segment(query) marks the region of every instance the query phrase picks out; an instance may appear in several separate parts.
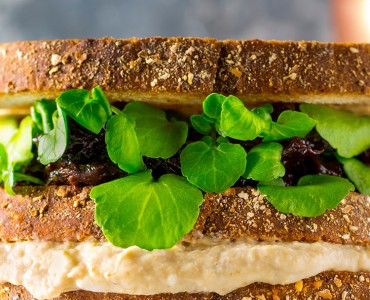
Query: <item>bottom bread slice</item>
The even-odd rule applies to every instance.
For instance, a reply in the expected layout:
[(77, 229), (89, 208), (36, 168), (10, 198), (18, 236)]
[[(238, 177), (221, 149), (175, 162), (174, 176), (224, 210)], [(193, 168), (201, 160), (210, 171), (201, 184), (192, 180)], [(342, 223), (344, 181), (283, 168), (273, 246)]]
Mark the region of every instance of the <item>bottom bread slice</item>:
[[(129, 295), (110, 293), (98, 293), (80, 290), (71, 292), (64, 293), (54, 300), (80, 300), (84, 299), (95, 300), (165, 300), (173, 299), (184, 300), (194, 300), (198, 299), (207, 300), (237, 300), (250, 300), (254, 299), (263, 300), (273, 299), (271, 300), (314, 299), (336, 299), (340, 300), (351, 299), (358, 299), (365, 300), (370, 299), (370, 272), (329, 272), (320, 273), (316, 276), (301, 280), (295, 283), (284, 285), (273, 285), (262, 283), (254, 283), (242, 288), (236, 290), (226, 295), (221, 296), (215, 293), (197, 293), (193, 294), (185, 293), (169, 294), (145, 295)], [(36, 299), (23, 287), (7, 283), (0, 286), (0, 299), (9, 300), (31, 300)]]

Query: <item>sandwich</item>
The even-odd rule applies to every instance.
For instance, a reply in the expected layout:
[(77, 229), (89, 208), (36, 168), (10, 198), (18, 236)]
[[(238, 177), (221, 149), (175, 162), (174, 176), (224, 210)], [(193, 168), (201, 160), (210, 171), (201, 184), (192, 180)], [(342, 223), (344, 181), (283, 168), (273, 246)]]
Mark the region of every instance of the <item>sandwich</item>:
[(304, 42), (250, 41), (154, 37), (142, 39), (100, 39), (17, 42), (0, 45), (0, 182), (0, 299), (366, 299), (370, 297), (370, 44)]

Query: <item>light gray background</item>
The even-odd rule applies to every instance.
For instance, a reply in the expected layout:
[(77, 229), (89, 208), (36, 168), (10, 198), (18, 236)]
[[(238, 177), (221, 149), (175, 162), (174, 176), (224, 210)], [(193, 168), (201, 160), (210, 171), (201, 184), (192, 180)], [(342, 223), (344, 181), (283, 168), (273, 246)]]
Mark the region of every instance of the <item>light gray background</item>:
[(135, 0), (0, 0), (0, 42), (22, 40), (76, 38), (111, 36), (118, 38), (154, 36), (194, 36), (219, 38), (248, 39), (255, 38), (266, 39), (315, 40), (328, 41), (333, 38), (330, 10), (330, 1), (322, 0)]

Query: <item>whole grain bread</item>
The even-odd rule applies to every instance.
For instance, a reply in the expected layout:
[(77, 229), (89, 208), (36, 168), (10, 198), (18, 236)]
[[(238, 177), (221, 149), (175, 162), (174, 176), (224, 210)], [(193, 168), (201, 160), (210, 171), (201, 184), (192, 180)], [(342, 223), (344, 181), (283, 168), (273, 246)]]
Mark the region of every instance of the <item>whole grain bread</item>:
[[(316, 300), (326, 299), (339, 300), (353, 299), (364, 300), (370, 299), (369, 289), (370, 289), (370, 272), (360, 272), (356, 273), (348, 272), (324, 272), (315, 276), (291, 284), (283, 285), (272, 285), (261, 283), (254, 283), (236, 290), (228, 294), (223, 296), (213, 293), (203, 293), (191, 294), (187, 293), (171, 294), (162, 294), (147, 296), (127, 295), (108, 293), (98, 293), (80, 290), (64, 293), (53, 300), (81, 300), (85, 299), (94, 300), (192, 300), (273, 300), (300, 299), (305, 300), (309, 299)], [(0, 299), (5, 300), (13, 300), (17, 299), (28, 300), (35, 300), (23, 287), (9, 284), (4, 284), (0, 286)]]
[[(310, 218), (304, 218), (278, 212), (255, 188), (245, 188), (232, 188), (221, 194), (206, 194), (201, 209), (198, 219), (192, 231), (183, 238), (182, 243), (187, 244), (195, 243), (203, 238), (211, 238), (216, 241), (220, 239), (235, 240), (246, 238), (260, 240), (295, 241), (309, 242), (322, 241), (338, 244), (346, 244), (370, 246), (370, 225), (368, 221), (370, 217), (370, 196), (351, 193), (335, 208), (318, 217)], [(94, 221), (94, 203), (88, 196), (91, 187), (77, 187), (61, 186), (35, 187), (20, 187), (16, 189), (17, 196), (9, 196), (4, 190), (0, 189), (0, 241), (44, 240), (49, 241), (81, 241), (91, 237), (100, 240), (104, 239), (101, 231)]]
[(236, 95), (247, 102), (266, 101), (293, 101), (323, 103), (349, 104), (370, 109), (370, 45), (349, 43), (287, 42), (251, 40), (241, 41), (192, 38), (154, 38), (116, 40), (111, 38), (78, 40), (58, 40), (8, 43), (0, 45), (0, 108), (23, 107), (31, 105), (36, 99), (57, 97), (64, 90), (78, 88), (90, 89), (99, 85), (104, 90), (111, 101), (124, 100), (144, 100), (163, 107), (199, 105), (207, 95), (213, 92)]
[[(348, 106), (370, 114), (370, 44), (341, 44), (310, 42), (242, 41), (219, 41), (212, 39), (184, 38), (152, 38), (119, 40), (107, 38), (101, 39), (19, 42), (0, 45), (0, 113), (13, 109), (28, 108), (36, 99), (57, 97), (62, 91), (74, 88), (90, 89), (98, 85), (105, 91), (110, 101), (142, 100), (169, 109), (175, 104), (177, 109), (198, 107), (206, 96), (213, 92), (236, 95), (251, 105), (258, 101), (316, 102)], [(205, 238), (235, 240), (247, 238), (262, 240), (313, 242), (317, 241), (364, 246), (370, 246), (370, 200), (368, 196), (351, 193), (336, 208), (317, 218), (304, 218), (283, 214), (275, 210), (254, 188), (232, 188), (222, 194), (206, 194), (200, 215), (192, 231), (183, 238), (182, 243), (189, 246)], [(9, 196), (0, 188), (0, 241), (7, 242), (28, 240), (69, 241), (81, 241), (91, 237), (97, 240), (104, 240), (101, 230), (94, 221), (94, 203), (88, 196), (91, 187), (17, 187), (18, 196)], [(370, 299), (370, 273), (325, 272), (294, 284), (274, 286), (257, 282), (222, 297), (216, 294), (167, 294), (151, 296), (134, 296), (76, 291), (63, 294), (58, 299), (280, 299)], [(34, 299), (23, 287), (4, 283), (0, 288), (0, 299)]]

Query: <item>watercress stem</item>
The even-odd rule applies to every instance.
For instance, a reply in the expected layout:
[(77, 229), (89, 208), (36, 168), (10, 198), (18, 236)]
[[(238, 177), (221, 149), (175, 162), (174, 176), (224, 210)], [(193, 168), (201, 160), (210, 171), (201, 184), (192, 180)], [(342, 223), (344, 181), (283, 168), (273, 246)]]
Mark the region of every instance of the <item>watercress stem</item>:
[(114, 112), (116, 114), (124, 114), (121, 110), (111, 105), (111, 109), (113, 113)]

